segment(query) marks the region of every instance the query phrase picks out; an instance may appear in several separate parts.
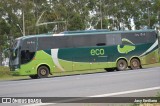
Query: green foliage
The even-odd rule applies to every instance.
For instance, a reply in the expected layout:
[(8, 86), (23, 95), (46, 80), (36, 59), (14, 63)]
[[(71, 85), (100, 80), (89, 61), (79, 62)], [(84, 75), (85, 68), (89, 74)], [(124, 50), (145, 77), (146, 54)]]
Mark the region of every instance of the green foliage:
[[(65, 30), (79, 30), (89, 28), (87, 27), (92, 26), (95, 28), (101, 28), (101, 18), (102, 20), (102, 28), (106, 29), (107, 28), (120, 30), (124, 28), (132, 29), (134, 25), (131, 25), (131, 19), (133, 19), (134, 20), (135, 28), (139, 29), (144, 26), (149, 26), (151, 29), (156, 23), (157, 25), (159, 18), (160, 20), (160, 4), (159, 0), (145, 0), (147, 1), (139, 0), (133, 0), (135, 1), (127, 0), (49, 0), (51, 1), (45, 0), (29, 0), (25, 1), (21, 0), (14, 1), (16, 0), (8, 0), (6, 1), (2, 1), (0, 4), (1, 17), (6, 17), (5, 20), (10, 27), (7, 31), (11, 35), (15, 37), (13, 38), (17, 37), (22, 36), (21, 29), (23, 29), (23, 13), (22, 15), (23, 11), (25, 15), (25, 26), (26, 35), (41, 33), (46, 33), (48, 29), (49, 30), (54, 29), (52, 28), (56, 25), (55, 24), (37, 27), (36, 24), (37, 21), (44, 11), (44, 15), (43, 15), (41, 20), (40, 21), (41, 23), (46, 22), (67, 21), (59, 26), (60, 23), (57, 23), (60, 29)], [(1, 26), (3, 24), (1, 23), (0, 23)]]
[[(25, 31), (26, 35), (45, 33), (52, 31), (57, 24), (57, 33), (65, 30), (84, 30), (92, 27), (96, 29), (100, 29), (100, 28), (112, 30), (120, 30), (127, 29), (132, 30), (135, 26), (135, 29), (140, 29), (145, 26), (152, 28), (157, 24), (160, 23), (160, 0), (2, 0), (0, 3), (0, 52), (8, 46), (7, 42), (11, 37), (16, 38), (22, 36), (23, 24), (23, 14), (24, 12)], [(48, 24), (40, 26), (36, 26), (38, 21), (39, 19), (39, 23), (56, 22), (58, 23)], [(132, 20), (135, 24), (130, 24)], [(62, 20), (63, 22), (57, 22)]]
[(159, 97), (160, 97), (160, 92), (158, 92), (156, 96)]
[(0, 78), (5, 77), (11, 76), (11, 72), (10, 72), (8, 67), (4, 67), (0, 66)]
[[(68, 28), (72, 30), (84, 30), (85, 29), (85, 25), (82, 23), (84, 23), (81, 16), (79, 15), (81, 14), (74, 14), (69, 21), (70, 24), (69, 24)], [(73, 23), (74, 23), (74, 24), (73, 25)]]
[[(8, 35), (10, 31), (10, 27), (8, 23), (5, 23), (7, 22), (3, 19), (1, 19), (0, 22), (0, 53), (3, 53), (1, 52), (6, 48), (8, 48), (8, 43), (7, 42), (8, 36), (6, 35)], [(1, 54), (1, 55), (2, 55), (3, 54)]]
[(27, 79), (30, 77), (26, 76), (12, 76), (12, 74), (10, 70), (9, 71), (9, 67), (6, 67), (0, 66), (0, 80), (14, 80)]

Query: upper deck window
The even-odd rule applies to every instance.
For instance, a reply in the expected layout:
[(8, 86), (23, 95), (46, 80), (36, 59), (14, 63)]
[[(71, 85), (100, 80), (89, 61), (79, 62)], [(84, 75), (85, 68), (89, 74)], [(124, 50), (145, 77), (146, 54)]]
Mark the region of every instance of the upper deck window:
[(139, 32), (137, 33), (124, 33), (122, 34), (122, 38), (125, 38), (131, 41), (135, 44), (149, 43), (154, 43), (156, 40), (157, 39), (156, 34), (155, 32)]

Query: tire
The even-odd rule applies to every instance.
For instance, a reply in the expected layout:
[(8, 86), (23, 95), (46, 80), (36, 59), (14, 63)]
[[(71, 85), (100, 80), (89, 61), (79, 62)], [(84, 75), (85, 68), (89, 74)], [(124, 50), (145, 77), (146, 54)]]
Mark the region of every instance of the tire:
[(38, 79), (38, 75), (30, 75), (30, 78), (34, 79)]
[(116, 69), (114, 68), (106, 68), (104, 69), (108, 72), (112, 72)]
[(38, 72), (36, 73), (38, 73), (38, 77), (41, 78), (47, 78), (49, 74), (49, 69), (45, 66), (41, 66), (38, 68)]
[(130, 61), (130, 66), (132, 70), (139, 69), (141, 68), (141, 65), (139, 60), (135, 58)]
[(119, 61), (118, 59), (117, 66), (117, 71), (121, 71), (126, 70), (127, 66), (128, 67), (127, 63), (124, 59), (120, 59)]

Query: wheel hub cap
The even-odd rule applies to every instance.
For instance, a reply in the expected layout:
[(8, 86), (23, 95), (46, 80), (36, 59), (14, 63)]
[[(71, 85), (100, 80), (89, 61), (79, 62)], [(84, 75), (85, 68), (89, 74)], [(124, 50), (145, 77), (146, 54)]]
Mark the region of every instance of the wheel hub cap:
[(46, 74), (46, 70), (44, 69), (42, 69), (41, 72), (42, 75), (45, 75)]

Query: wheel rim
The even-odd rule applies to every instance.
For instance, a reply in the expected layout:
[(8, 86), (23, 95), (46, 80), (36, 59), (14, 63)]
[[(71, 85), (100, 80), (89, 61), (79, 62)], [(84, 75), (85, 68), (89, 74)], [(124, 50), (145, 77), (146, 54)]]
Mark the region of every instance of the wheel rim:
[(123, 62), (122, 61), (119, 65), (120, 68), (123, 69), (124, 69), (125, 66)]
[(140, 68), (140, 64), (139, 60), (135, 59), (132, 59), (131, 62), (131, 69), (139, 69)]
[(132, 65), (135, 67), (138, 67), (138, 62), (137, 61), (133, 61)]
[(45, 71), (47, 70), (43, 69), (40, 71), (41, 75), (45, 76), (47, 72)]
[(119, 60), (117, 66), (117, 70), (119, 71), (126, 70), (127, 64), (125, 60)]

